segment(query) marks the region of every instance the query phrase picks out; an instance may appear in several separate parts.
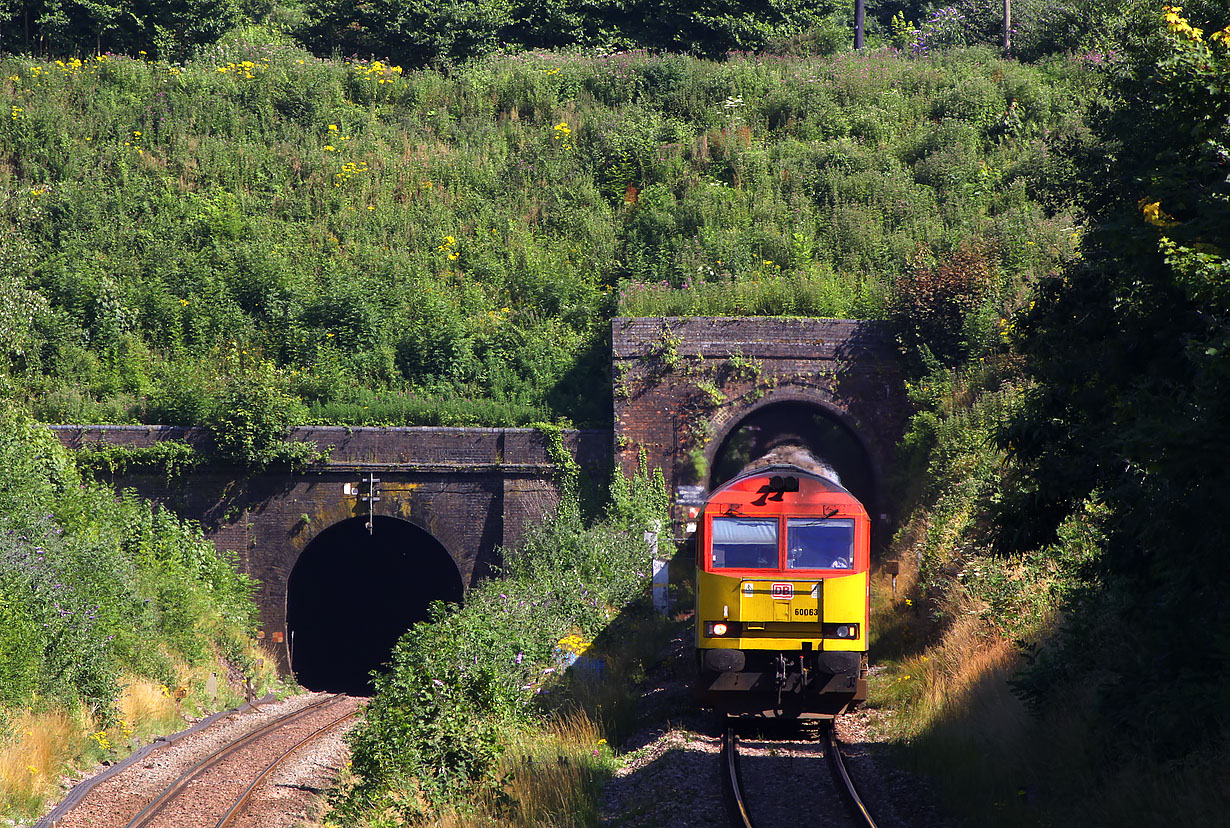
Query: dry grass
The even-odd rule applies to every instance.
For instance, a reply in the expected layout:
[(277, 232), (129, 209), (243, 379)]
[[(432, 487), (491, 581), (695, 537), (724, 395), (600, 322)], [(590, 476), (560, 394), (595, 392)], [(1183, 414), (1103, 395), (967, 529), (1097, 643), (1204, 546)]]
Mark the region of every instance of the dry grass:
[[(901, 553), (896, 595), (892, 594), (890, 577), (880, 572), (873, 580), (872, 601), (874, 641), (873, 652), (890, 669), (873, 684), (871, 704), (893, 709), (887, 725), (891, 739), (910, 746), (903, 760), (924, 775), (933, 776), (942, 794), (970, 818), (971, 824), (1004, 826), (1036, 824), (1028, 780), (1035, 778), (1037, 751), (1033, 749), (1033, 722), (1008, 683), (1019, 667), (1019, 652), (981, 617), (980, 607), (960, 589), (954, 589), (933, 619), (933, 606), (920, 606), (917, 600), (919, 574), (913, 549), (935, 531), (925, 516), (915, 518), (899, 539)], [(951, 549), (954, 536), (944, 531), (941, 548)]]
[(151, 734), (165, 734), (173, 731), (182, 721), (173, 698), (162, 684), (145, 679), (130, 677), (127, 682), (117, 702), (117, 713), (123, 729), (131, 729), (135, 735), (142, 738)]
[(85, 750), (89, 732), (83, 716), (72, 716), (60, 709), (46, 712), (20, 712), (12, 718), (0, 748), (0, 811), (12, 815), (34, 816), (40, 811), (44, 800), (59, 790), (56, 782), (60, 770), (66, 762)]
[[(7, 726), (0, 736), (0, 816), (33, 818), (44, 810), (47, 802), (61, 794), (59, 779), (70, 767), (89, 767), (101, 759), (119, 759), (155, 736), (168, 734), (185, 727), (184, 713), (229, 708), (242, 701), (241, 688), (230, 687), (220, 664), (206, 663), (192, 670), (182, 664), (177, 671), (182, 685), (191, 689), (189, 700), (177, 706), (172, 689), (152, 680), (130, 676), (121, 677), (122, 692), (116, 702), (114, 724), (103, 729), (84, 710), (70, 711), (59, 709), (40, 712), (23, 711), (0, 713), (0, 722), (7, 721)], [(264, 659), (264, 665), (254, 671), (253, 681), (259, 686), (272, 686), (276, 680), (274, 661), (268, 654), (254, 648), (248, 655)], [(205, 697), (206, 680), (210, 672), (218, 673), (218, 693), (215, 701)]]
[(612, 755), (595, 722), (583, 714), (575, 713), (556, 718), (544, 731), (522, 732), (516, 735), (506, 751), (497, 773), (504, 782), (498, 793), (482, 795), (474, 803), (470, 812), (454, 812), (442, 816), (435, 824), (443, 828), (477, 828), (496, 825), (514, 828), (581, 828), (595, 823), (599, 783), (611, 769)]

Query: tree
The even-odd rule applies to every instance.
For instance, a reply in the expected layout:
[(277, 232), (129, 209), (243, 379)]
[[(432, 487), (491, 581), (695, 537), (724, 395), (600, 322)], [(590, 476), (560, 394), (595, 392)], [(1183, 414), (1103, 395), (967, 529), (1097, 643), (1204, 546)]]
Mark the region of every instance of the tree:
[(1147, 710), (1164, 744), (1177, 753), (1209, 737), (1203, 723), (1214, 719), (1230, 699), (1223, 677), (1230, 666), (1230, 607), (1223, 598), (1230, 585), (1230, 525), (1223, 502), (1230, 487), (1230, 446), (1223, 435), (1230, 418), (1230, 26), (1205, 36), (1209, 26), (1194, 25), (1175, 7), (1158, 13), (1141, 3), (1135, 10), (1122, 61), (1109, 84), (1115, 101), (1098, 123), (1099, 151), (1083, 159), (1089, 228), (1082, 262), (1041, 286), (1034, 308), (1021, 320), (1022, 344), (1036, 386), (1020, 416), (1002, 436), (1021, 476), (1022, 491), (1006, 515), (1005, 545), (1036, 546), (1085, 499), (1100, 499), (1111, 509), (1107, 546), (1097, 568), (1099, 587), (1070, 607), (1070, 634), (1061, 645), (1063, 662), (1100, 677), (1105, 714), (1112, 721), (1129, 720)]

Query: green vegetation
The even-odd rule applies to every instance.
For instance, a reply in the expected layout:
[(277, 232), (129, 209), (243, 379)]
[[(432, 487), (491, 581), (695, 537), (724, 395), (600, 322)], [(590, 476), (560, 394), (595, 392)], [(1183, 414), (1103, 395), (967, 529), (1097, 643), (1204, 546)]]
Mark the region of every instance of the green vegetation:
[(139, 688), (160, 685), (170, 706), (169, 688), (188, 687), (191, 704), (213, 703), (204, 697), (204, 675), (212, 670), (226, 676), (221, 662), (260, 681), (268, 680), (269, 669), (258, 669), (251, 634), (254, 606), (249, 595), (252, 585), (193, 528), (127, 494), (118, 500), (112, 490), (83, 480), (74, 463), (53, 435), (7, 401), (0, 409), (0, 561), (0, 809), (9, 814), (35, 813), (62, 769), (48, 757), (75, 759), (58, 749), (19, 765), (15, 779), (5, 772), (13, 750), (35, 753), (39, 716), (49, 717), (71, 734), (96, 733), (81, 749), (88, 760), (112, 756), (149, 723), (127, 719)]
[[(904, 445), (900, 501), (914, 510), (893, 545), (903, 570), (898, 601), (877, 598), (878, 659), (891, 666), (875, 697), (899, 712), (894, 729), (919, 767), (937, 767), (979, 825), (1110, 824), (1222, 819), (1227, 661), (1227, 419), (1230, 37), (1223, 4), (1200, 0), (1166, 13), (1145, 0), (1016, 0), (1012, 60), (986, 47), (1000, 39), (1000, 6), (968, 0), (941, 7), (908, 0), (876, 4), (866, 53), (845, 51), (848, 9), (780, 0), (722, 8), (714, 4), (452, 2), (432, 9), (381, 2), (208, 0), (153, 5), (26, 0), (0, 4), (5, 47), (45, 56), (0, 59), (0, 381), (13, 469), (33, 469), (34, 487), (2, 489), (24, 505), (9, 557), (45, 552), (58, 568), (10, 564), (0, 581), (0, 689), (8, 705), (79, 705), (105, 718), (121, 669), (157, 681), (227, 645), (242, 607), (240, 582), (181, 527), (127, 499), (112, 508), (27, 419), (208, 425), (230, 459), (249, 466), (298, 460), (281, 441), (294, 423), (477, 425), (608, 424), (608, 323), (613, 315), (799, 315), (889, 319), (898, 330), (918, 411)], [(559, 683), (561, 651), (639, 622), (638, 531), (661, 504), (631, 497), (657, 488), (618, 479), (610, 513), (587, 528), (569, 475), (564, 509), (507, 559), (507, 571), (405, 638), (355, 741), (355, 777), (336, 803), (339, 816), (384, 824), (436, 815), (543, 822), (544, 757), (570, 757), (569, 805), (549, 806), (583, 824), (611, 757), (595, 738), (619, 732), (619, 702), (575, 670)], [(171, 450), (142, 457), (103, 452), (82, 460), (95, 468), (154, 463), (172, 473), (194, 459)], [(79, 576), (87, 558), (124, 585), (109, 615), (99, 589)], [(59, 605), (44, 576), (85, 596)], [(667, 369), (680, 358), (668, 335), (654, 358)], [(599, 722), (576, 718), (543, 718), (577, 706)], [(80, 664), (64, 665), (59, 645), (81, 649)], [(163, 648), (137, 648), (143, 634), (165, 637)], [(1052, 737), (1056, 752), (1038, 754), (1035, 734)], [(24, 604), (5, 589), (43, 596)]]
[(161, 471), (169, 481), (201, 465), (207, 459), (190, 444), (174, 441), (158, 442), (152, 446), (134, 448), (102, 444), (86, 446), (75, 453), (74, 459), (77, 467), (82, 473), (98, 478), (109, 475), (143, 471)]
[[(599, 749), (597, 733), (616, 738), (627, 725), (629, 691), (643, 671), (643, 661), (655, 655), (666, 623), (656, 619), (646, 605), (650, 561), (642, 533), (655, 520), (666, 526), (667, 500), (661, 474), (642, 471), (629, 480), (616, 472), (603, 518), (586, 526), (573, 488), (568, 486), (557, 514), (529, 532), (519, 549), (505, 551), (502, 575), (469, 591), (464, 607), (438, 607), (433, 623), (416, 625), (396, 646), (389, 671), (376, 679), (375, 693), (361, 725), (352, 736), (354, 784), (342, 794), (336, 808), (348, 820), (362, 819), (395, 825), (450, 810), (497, 804), (507, 818), (535, 804), (510, 800), (511, 778), (500, 776), (501, 754), (524, 737), (526, 728), (579, 715), (597, 725), (586, 778), (610, 772), (609, 751)], [(569, 824), (586, 824), (584, 813), (595, 809), (594, 788), (586, 783), (578, 791), (589, 799), (555, 815)]]
[(953, 52), (923, 62), (884, 51), (819, 60), (746, 55), (718, 63), (671, 55), (536, 53), (486, 59), (444, 71), (405, 71), (378, 61), (322, 61), (297, 48), (246, 41), (235, 35), (182, 64), (110, 56), (58, 64), (9, 57), (0, 66), (6, 112), (0, 123), (0, 298), (7, 310), (4, 362), (17, 392), (43, 421), (209, 424), (234, 458), (255, 463), (275, 461), (282, 428), (298, 423), (523, 425), (538, 421), (608, 422), (607, 342), (613, 313), (780, 314), (885, 318), (918, 279), (958, 250), (969, 251), (987, 313), (1071, 253), (1074, 221), (1063, 205), (1047, 201), (1051, 147), (1078, 134), (1092, 76), (1066, 63), (1029, 67), (979, 51)]
[(1225, 648), (1228, 526), (1221, 505), (1228, 487), (1225, 422), (1230, 258), (1230, 27), (1224, 9), (1201, 4), (1182, 11), (1139, 3), (1126, 9), (1116, 59), (1105, 67), (1107, 96), (1088, 136), (1065, 152), (1085, 224), (1080, 257), (1037, 284), (1027, 305), (957, 365), (932, 364), (910, 389), (921, 409), (906, 440), (905, 487), (919, 506), (894, 543), (903, 573), (898, 602), (880, 601), (879, 656), (894, 667), (876, 689), (877, 701), (900, 712), (892, 727), (920, 768), (944, 767), (941, 783), (977, 824), (1020, 825), (1218, 824), (1230, 803), (1222, 779), (1230, 738), (1221, 720), (1230, 655)]
[[(1188, 21), (1176, 11), (1140, 10), (1123, 64), (1109, 79), (1119, 105), (1098, 122), (1091, 169), (1083, 195), (1091, 225), (1082, 262), (1040, 287), (1036, 306), (1020, 320), (1020, 341), (1033, 387), (1019, 416), (1005, 430), (1004, 439), (1021, 472), (1016, 491), (998, 518), (1003, 546), (1011, 548), (1051, 534), (1057, 524), (1088, 499), (1104, 504), (1106, 542), (1066, 637), (1034, 667), (1028, 689), (1030, 699), (1044, 705), (1073, 678), (1055, 662), (1082, 664), (1082, 679), (1094, 688), (1099, 716), (1111, 728), (1150, 712), (1151, 745), (1166, 756), (1178, 756), (1225, 735), (1209, 727), (1227, 700), (1224, 676), (1230, 657), (1223, 632), (1230, 624), (1230, 611), (1220, 597), (1230, 584), (1224, 551), (1230, 532), (1221, 504), (1230, 488), (1230, 453), (1222, 436), (1230, 399), (1230, 54), (1230, 18), (1224, 7)], [(1154, 685), (1136, 680), (1146, 670), (1167, 679)], [(1113, 637), (1115, 646), (1093, 645)]]

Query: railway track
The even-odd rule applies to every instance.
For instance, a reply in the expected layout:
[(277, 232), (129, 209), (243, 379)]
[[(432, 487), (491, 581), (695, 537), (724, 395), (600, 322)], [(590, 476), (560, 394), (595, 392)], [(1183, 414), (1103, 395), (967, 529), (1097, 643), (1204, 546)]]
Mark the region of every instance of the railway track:
[[(876, 823), (856, 790), (843, 761), (831, 723), (821, 733), (822, 749), (827, 758), (833, 783), (847, 804), (850, 817), (854, 819), (854, 823), (843, 822), (840, 824), (855, 824), (861, 828), (877, 828)], [(755, 828), (751, 813), (751, 808), (741, 780), (738, 747), (738, 737), (733, 727), (728, 727), (723, 736), (721, 754), (723, 780), (731, 799), (732, 823), (739, 828)]]
[[(186, 828), (230, 828), (241, 814), (253, 791), (283, 762), (302, 746), (328, 732), (356, 715), (357, 709), (348, 697), (337, 695), (317, 702), (282, 716), (231, 742), (202, 759), (183, 773), (129, 821), (124, 828), (155, 828), (162, 826)], [(251, 771), (261, 768), (254, 778)]]
[[(321, 699), (264, 722), (250, 730), (231, 714), (217, 714), (197, 726), (165, 739), (161, 749), (149, 745), (105, 772), (79, 785), (63, 802), (35, 824), (35, 828), (233, 828), (240, 820), (254, 826), (262, 824), (257, 810), (268, 807), (268, 786), (261, 787), (284, 763), (311, 742), (330, 733), (357, 714), (361, 700), (338, 695)], [(262, 796), (249, 807), (249, 800), (259, 790)], [(256, 705), (248, 704), (238, 712), (253, 711)], [(270, 697), (259, 704), (281, 704)]]

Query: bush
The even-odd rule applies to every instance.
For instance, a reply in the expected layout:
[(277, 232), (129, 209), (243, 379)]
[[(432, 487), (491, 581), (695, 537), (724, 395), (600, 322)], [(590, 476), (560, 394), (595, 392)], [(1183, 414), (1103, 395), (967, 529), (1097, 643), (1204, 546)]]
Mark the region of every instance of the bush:
[(306, 417), (306, 409), (300, 401), (287, 392), (287, 379), (271, 364), (257, 357), (248, 358), (247, 350), (240, 350), (235, 346), (228, 359), (237, 369), (219, 395), (208, 422), (217, 447), (223, 456), (248, 467), (261, 468), (277, 460), (284, 460), (306, 446), (288, 443), (285, 439), (290, 428), (303, 422)]
[(993, 286), (991, 273), (984, 250), (976, 243), (964, 243), (934, 266), (920, 264), (898, 281), (893, 299), (893, 318), (908, 343), (920, 351), (924, 349), (945, 364), (954, 365), (962, 361), (979, 342), (970, 334), (978, 331), (976, 315)]
[(20, 41), (3, 44), (7, 49), (28, 51), (44, 50), (58, 57), (111, 51), (130, 54), (150, 52), (164, 59), (182, 59), (195, 45), (212, 42), (242, 19), (240, 0), (177, 0), (170, 2), (143, 4), (113, 0), (106, 2), (82, 4), (60, 0), (35, 0), (0, 8), (0, 27), (12, 33), (24, 33)]
[(119, 691), (116, 678), (125, 671), (169, 684), (176, 680), (171, 659), (196, 663), (213, 656), (215, 646), (232, 653), (241, 650), (252, 625), (251, 583), (196, 530), (130, 496), (116, 501), (113, 491), (84, 482), (56, 438), (5, 403), (0, 408), (0, 462), (9, 471), (0, 487), (0, 618), (0, 704), (9, 707), (86, 706), (100, 721), (108, 722)]
[(350, 818), (384, 815), (412, 821), (486, 791), (499, 791), (494, 769), (508, 728), (538, 719), (555, 705), (549, 702), (566, 665), (561, 649), (593, 641), (604, 628), (646, 594), (649, 559), (641, 534), (653, 520), (666, 525), (667, 498), (661, 474), (642, 471), (630, 481), (615, 473), (606, 519), (587, 527), (582, 519), (575, 489), (568, 483), (556, 514), (528, 532), (520, 549), (506, 551), (501, 577), (483, 582), (468, 593), (464, 607), (436, 605), (432, 622), (416, 625), (395, 647), (389, 672), (376, 677), (375, 692), (362, 725), (350, 736), (356, 782), (337, 805)]

